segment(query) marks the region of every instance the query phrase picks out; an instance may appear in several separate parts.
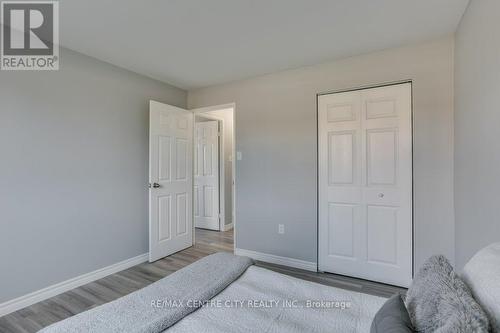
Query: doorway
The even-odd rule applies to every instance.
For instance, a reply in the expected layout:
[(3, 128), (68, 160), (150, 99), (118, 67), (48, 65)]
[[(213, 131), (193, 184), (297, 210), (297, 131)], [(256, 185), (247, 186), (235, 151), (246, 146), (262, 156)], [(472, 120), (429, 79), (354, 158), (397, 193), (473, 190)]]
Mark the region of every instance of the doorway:
[[(219, 233), (221, 237), (226, 237), (234, 250), (233, 238), (235, 222), (235, 167), (233, 159), (235, 149), (234, 130), (234, 104), (189, 110), (150, 100), (149, 151), (149, 261), (152, 262), (189, 247), (196, 241), (194, 218), (195, 207), (194, 202), (194, 154), (195, 142), (194, 138), (195, 116), (206, 119), (205, 123), (212, 121), (217, 137), (211, 141), (218, 154), (218, 167), (211, 159), (215, 173), (219, 176), (218, 182), (209, 184), (219, 189), (211, 193), (214, 197), (207, 201), (218, 221), (218, 230), (210, 232)], [(207, 150), (207, 156), (215, 156)]]
[(235, 170), (234, 161), (234, 106), (226, 105), (197, 109), (193, 110), (195, 117), (194, 146), (194, 227), (198, 228), (222, 231), (231, 231), (234, 227), (234, 174)]
[(319, 209), (318, 264), (321, 271), (347, 275), (395, 285), (408, 287), (412, 279), (413, 252), (412, 185), (412, 122), (411, 81), (398, 84), (318, 95), (318, 195)]
[(222, 175), (221, 170), (221, 162), (219, 158), (221, 151), (222, 121), (214, 118), (201, 115), (195, 116), (194, 133), (194, 190), (193, 194), (194, 200), (194, 224), (196, 228), (200, 228), (221, 231), (222, 216), (219, 202), (225, 197), (220, 192)]

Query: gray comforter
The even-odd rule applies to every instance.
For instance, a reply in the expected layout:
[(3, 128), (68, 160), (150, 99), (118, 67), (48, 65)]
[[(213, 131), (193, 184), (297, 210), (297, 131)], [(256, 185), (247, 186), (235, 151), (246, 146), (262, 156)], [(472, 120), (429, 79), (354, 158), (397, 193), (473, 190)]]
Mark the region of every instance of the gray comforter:
[(142, 289), (109, 303), (105, 304), (52, 325), (40, 331), (44, 333), (86, 333), (90, 332), (97, 333), (125, 332), (142, 333), (157, 333), (162, 332), (183, 318), (197, 309), (205, 302), (217, 295), (240, 276), (254, 263), (251, 259), (226, 253), (218, 253), (206, 257)]
[[(224, 306), (220, 307), (207, 305), (185, 317), (167, 330), (164, 333), (306, 333), (368, 333), (374, 316), (387, 299), (384, 298), (319, 284), (285, 275), (263, 268), (254, 265), (248, 268), (243, 275), (211, 300), (212, 304), (219, 302), (224, 305), (227, 300), (234, 301), (245, 301), (242, 307), (233, 302), (231, 307)], [(306, 300), (326, 301), (324, 305), (315, 303), (307, 307)], [(299, 301), (296, 305), (285, 305), (285, 301)], [(259, 303), (264, 300), (266, 304)]]

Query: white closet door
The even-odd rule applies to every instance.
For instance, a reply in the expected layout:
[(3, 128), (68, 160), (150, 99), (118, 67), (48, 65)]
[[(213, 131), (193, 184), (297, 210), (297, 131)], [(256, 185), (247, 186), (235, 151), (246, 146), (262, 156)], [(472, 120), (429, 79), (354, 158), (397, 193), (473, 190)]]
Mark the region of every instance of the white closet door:
[(411, 123), (411, 83), (401, 84), (341, 93), (323, 95), (318, 98), (319, 157), (319, 269), (323, 271), (352, 276), (407, 287), (412, 280), (412, 146)]
[(218, 121), (207, 121), (203, 122), (195, 123), (195, 172), (194, 185), (194, 218), (196, 227), (215, 230), (219, 230), (219, 167), (219, 138)]

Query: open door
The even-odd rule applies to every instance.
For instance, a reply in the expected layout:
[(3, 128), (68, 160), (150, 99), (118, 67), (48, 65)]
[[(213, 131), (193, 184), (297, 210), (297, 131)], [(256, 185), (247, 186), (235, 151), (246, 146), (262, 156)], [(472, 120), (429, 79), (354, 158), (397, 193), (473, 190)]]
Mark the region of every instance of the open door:
[(214, 120), (199, 122), (195, 122), (195, 162), (194, 167), (195, 171), (194, 188), (194, 213), (195, 227), (214, 230), (220, 230), (219, 193), (219, 122)]
[(193, 114), (189, 111), (176, 107), (150, 100), (150, 152), (149, 161), (150, 169), (149, 180), (150, 184), (149, 197), (149, 261), (152, 262), (191, 246), (193, 242), (192, 208), (193, 196)]

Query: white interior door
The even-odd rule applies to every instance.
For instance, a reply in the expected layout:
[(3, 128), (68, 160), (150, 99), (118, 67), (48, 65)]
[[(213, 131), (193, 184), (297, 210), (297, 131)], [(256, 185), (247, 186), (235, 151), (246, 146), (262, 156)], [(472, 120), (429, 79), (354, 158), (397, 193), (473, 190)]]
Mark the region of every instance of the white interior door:
[(192, 226), (192, 194), (193, 178), (192, 174), (193, 158), (192, 150), (193, 142), (193, 116), (191, 112), (180, 108), (153, 101), (150, 101), (150, 169), (149, 212), (150, 246), (149, 257), (150, 262), (154, 261), (191, 246), (193, 242)]
[(407, 287), (412, 280), (412, 153), (411, 108), (411, 83), (318, 96), (319, 159), (319, 270), (357, 277)]
[(194, 218), (196, 227), (215, 230), (219, 230), (220, 226), (219, 203), (219, 136), (218, 121), (209, 120), (211, 121), (199, 122), (195, 122), (195, 157), (194, 172), (195, 176), (194, 195)]

